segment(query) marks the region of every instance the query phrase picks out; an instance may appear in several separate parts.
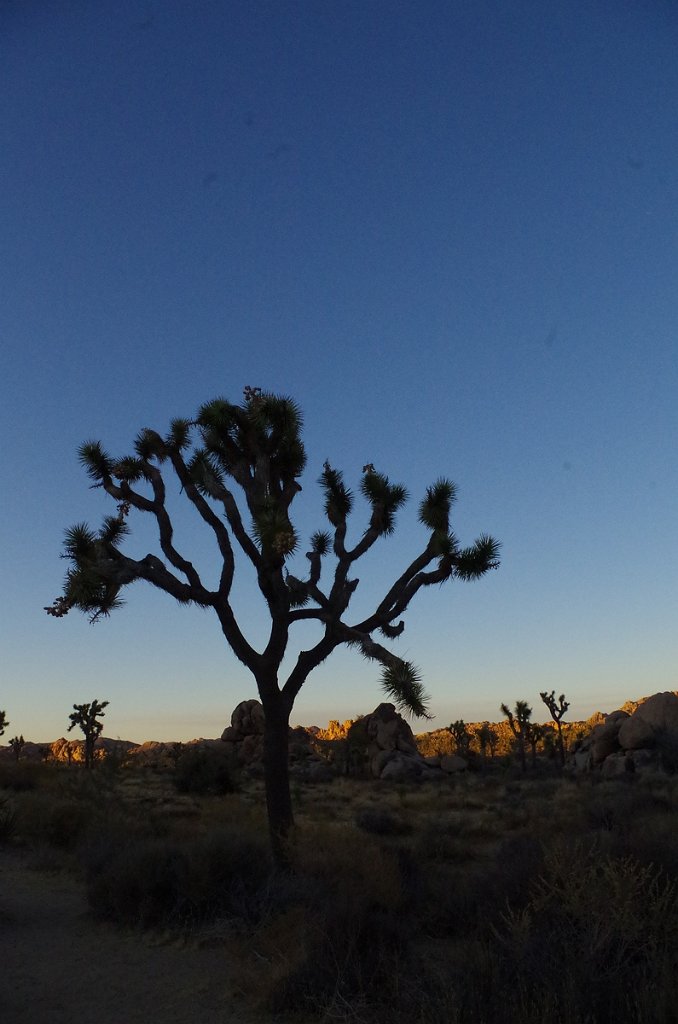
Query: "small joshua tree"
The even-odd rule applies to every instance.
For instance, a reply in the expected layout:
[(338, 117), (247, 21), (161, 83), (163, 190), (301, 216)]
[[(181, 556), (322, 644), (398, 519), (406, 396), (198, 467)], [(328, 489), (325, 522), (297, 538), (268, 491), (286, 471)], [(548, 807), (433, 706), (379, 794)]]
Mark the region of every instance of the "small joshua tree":
[(104, 716), (104, 709), (109, 705), (108, 701), (99, 702), (95, 699), (92, 703), (73, 705), (74, 710), (69, 716), (71, 723), (67, 730), (70, 731), (77, 726), (82, 730), (85, 740), (85, 768), (92, 769), (94, 762), (95, 744), (103, 729), (103, 723), (97, 720)]
[(540, 692), (540, 698), (547, 707), (556, 726), (558, 738), (558, 748), (561, 765), (565, 765), (565, 746), (561, 722), (570, 705), (565, 699), (565, 695), (561, 694), (556, 702), (554, 689), (549, 693), (545, 692)]
[(3, 709), (0, 713), (0, 736), (2, 736), (5, 730), (10, 724), (7, 718), (6, 713)]
[(513, 713), (506, 704), (501, 704), (501, 710), (507, 719), (515, 738), (520, 760), (522, 771), (525, 772), (526, 768), (526, 742), (528, 738), (528, 728), (530, 720), (532, 714), (532, 710), (527, 701), (517, 701)]
[(13, 751), (14, 756), (17, 762), (19, 761), (25, 742), (23, 735), (19, 735), (21, 736), (16, 736), (9, 741), (9, 744)]

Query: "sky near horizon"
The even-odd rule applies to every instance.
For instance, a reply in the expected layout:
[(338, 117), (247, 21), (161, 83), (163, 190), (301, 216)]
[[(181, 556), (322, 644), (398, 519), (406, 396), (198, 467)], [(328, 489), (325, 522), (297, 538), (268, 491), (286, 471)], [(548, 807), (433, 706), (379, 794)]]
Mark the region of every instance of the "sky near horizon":
[[(0, 421), (2, 425), (0, 704), (11, 722), (7, 734), (44, 742), (65, 734), (72, 703), (108, 699), (104, 734), (134, 740), (219, 736), (237, 702), (255, 696), (254, 681), (227, 648), (213, 613), (182, 607), (140, 582), (128, 590), (126, 608), (94, 627), (75, 611), (58, 621), (42, 611), (59, 593), (65, 565), (59, 558), (64, 527), (114, 511), (112, 499), (90, 487), (75, 454), (81, 441), (98, 437), (114, 454), (128, 453), (141, 426), (160, 430), (218, 394), (239, 402), (246, 384), (295, 397), (304, 412), (308, 460), (297, 516), (303, 537), (324, 526), (318, 476), (327, 457), (356, 489), (365, 462), (406, 485), (411, 495), (395, 530), (361, 565), (355, 612), (371, 607), (426, 541), (415, 513), (426, 486), (444, 474), (459, 486), (453, 528), (464, 544), (486, 531), (502, 541), (502, 567), (474, 584), (456, 582), (420, 595), (393, 650), (420, 666), (436, 718), (428, 727), (500, 717), (499, 704), (526, 698), (544, 720), (539, 691), (566, 692), (576, 719), (658, 690), (678, 689), (678, 7), (668, 0), (518, 0), (225, 2), (164, 0), (43, 3), (6, 0), (0, 9)], [(381, 699), (378, 666), (341, 650), (310, 676), (296, 703), (293, 722), (320, 725), (371, 711)], [(236, 594), (243, 628), (256, 647), (267, 634), (267, 620), (243, 565)], [(209, 538), (180, 514), (177, 545), (211, 572)], [(131, 551), (158, 550), (137, 513)], [(357, 508), (353, 537), (364, 523), (364, 508)]]

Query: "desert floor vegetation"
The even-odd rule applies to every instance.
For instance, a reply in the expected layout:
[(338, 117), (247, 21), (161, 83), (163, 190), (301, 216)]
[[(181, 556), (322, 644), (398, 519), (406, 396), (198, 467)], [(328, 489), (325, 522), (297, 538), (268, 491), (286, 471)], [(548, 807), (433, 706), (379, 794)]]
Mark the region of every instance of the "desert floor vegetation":
[(591, 1024), (678, 1021), (678, 854), (675, 843), (678, 778), (658, 774), (609, 780), (501, 770), (452, 777), (433, 785), (393, 784), (346, 778), (292, 786), (297, 825), (289, 841), (289, 870), (273, 869), (268, 841), (262, 781), (224, 780), (223, 765), (193, 764), (188, 772), (119, 766), (110, 770), (21, 763), (0, 766), (0, 842), (39, 869), (75, 878), (85, 892), (91, 916), (112, 932), (121, 929), (143, 942), (151, 935), (171, 936), (192, 951), (221, 949), (236, 999), (258, 1020), (282, 1021), (418, 1022), (422, 1024)]

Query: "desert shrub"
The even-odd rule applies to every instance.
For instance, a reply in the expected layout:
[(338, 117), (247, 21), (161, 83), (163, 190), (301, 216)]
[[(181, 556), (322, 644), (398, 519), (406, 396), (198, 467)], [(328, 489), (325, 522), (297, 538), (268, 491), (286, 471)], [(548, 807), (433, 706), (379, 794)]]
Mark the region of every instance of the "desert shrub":
[(220, 795), (233, 792), (237, 789), (234, 771), (226, 751), (217, 748), (203, 747), (185, 748), (178, 759), (174, 773), (174, 783), (178, 792), (207, 795)]
[(386, 808), (372, 807), (363, 807), (356, 811), (354, 820), (357, 827), (365, 832), (376, 835), (389, 835), (393, 836), (411, 833), (411, 827), (403, 819)]
[[(302, 924), (298, 918), (294, 957), (288, 957), (269, 994), (268, 1010), (275, 1013), (310, 1012), (319, 1014), (322, 1019), (343, 1018), (348, 1008), (360, 1006), (365, 1019), (369, 1019), (368, 1008), (375, 1003), (383, 1009), (398, 1001), (392, 978), (400, 973), (399, 965), (409, 961), (409, 936), (406, 920), (417, 890), (415, 865), (403, 851), (388, 849), (351, 827), (325, 827), (308, 830), (291, 850), (293, 867), (303, 884)], [(258, 939), (266, 947), (269, 931), (277, 932), (276, 921), (268, 922)]]
[[(546, 853), (542, 873), (534, 879), (527, 902), (521, 908), (509, 906), (495, 930), (496, 940), (503, 954), (500, 988), (513, 993), (513, 1000), (537, 1005), (550, 995), (572, 1020), (589, 1012), (591, 1021), (630, 1021), (640, 1019), (633, 1015), (631, 995), (646, 1002), (650, 992), (663, 984), (673, 968), (675, 943), (678, 938), (678, 894), (675, 883), (669, 880), (660, 869), (652, 865), (641, 865), (631, 857), (617, 858), (602, 854), (595, 844), (559, 843)], [(664, 1019), (659, 1016), (649, 1016), (648, 1021)]]
[(0, 797), (0, 843), (8, 842), (13, 836), (16, 830), (16, 809), (7, 797)]
[(171, 926), (183, 927), (223, 916), (245, 919), (258, 916), (270, 868), (266, 836), (255, 837), (241, 834), (235, 829), (224, 829), (194, 840), (140, 837), (125, 843), (101, 842), (90, 847), (87, 859), (87, 896), (92, 909), (100, 916), (128, 925), (144, 927)]
[(89, 804), (83, 801), (56, 794), (34, 792), (26, 794), (20, 802), (19, 813), (19, 831), (23, 840), (33, 845), (45, 845), (64, 850), (74, 850), (82, 840), (95, 815), (95, 809)]
[(43, 766), (26, 762), (0, 764), (0, 789), (8, 789), (18, 792), (31, 790), (37, 788), (45, 774)]

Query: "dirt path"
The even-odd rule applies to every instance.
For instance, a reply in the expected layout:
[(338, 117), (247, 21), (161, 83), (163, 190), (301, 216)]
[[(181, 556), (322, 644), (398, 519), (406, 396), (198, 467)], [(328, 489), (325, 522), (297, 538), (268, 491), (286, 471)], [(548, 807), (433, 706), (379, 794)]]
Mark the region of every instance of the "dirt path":
[(103, 1024), (223, 1024), (261, 1024), (261, 1018), (256, 1019), (242, 1011), (230, 985), (223, 948), (203, 949), (152, 944), (153, 940), (125, 933), (90, 917), (82, 890), (77, 881), (65, 874), (46, 874), (31, 870), (24, 855), (15, 851), (0, 851), (0, 1019), (3, 1024), (78, 1024), (90, 1020)]

